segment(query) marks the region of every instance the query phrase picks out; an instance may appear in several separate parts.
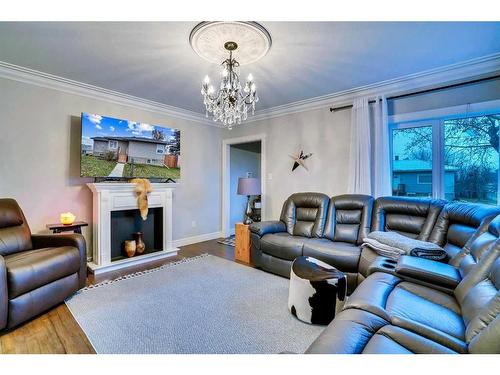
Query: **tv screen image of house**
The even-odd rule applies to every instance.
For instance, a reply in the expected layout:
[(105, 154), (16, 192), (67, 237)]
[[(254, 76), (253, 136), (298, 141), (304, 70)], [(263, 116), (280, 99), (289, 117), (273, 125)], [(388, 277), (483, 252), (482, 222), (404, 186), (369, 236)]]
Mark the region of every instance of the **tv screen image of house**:
[(128, 179), (134, 177), (178, 180), (180, 176), (180, 130), (127, 120), (107, 117), (96, 114), (82, 113), (81, 120), (82, 133), (81, 138), (81, 177), (118, 178)]

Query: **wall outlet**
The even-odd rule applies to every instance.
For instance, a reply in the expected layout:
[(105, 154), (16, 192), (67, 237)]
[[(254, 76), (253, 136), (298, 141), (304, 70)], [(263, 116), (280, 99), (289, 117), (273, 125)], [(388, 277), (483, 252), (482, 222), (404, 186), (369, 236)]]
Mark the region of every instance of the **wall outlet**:
[(273, 178), (273, 177), (272, 173), (268, 173), (268, 180), (272, 180)]
[(196, 228), (197, 224), (196, 221), (192, 221), (192, 228)]

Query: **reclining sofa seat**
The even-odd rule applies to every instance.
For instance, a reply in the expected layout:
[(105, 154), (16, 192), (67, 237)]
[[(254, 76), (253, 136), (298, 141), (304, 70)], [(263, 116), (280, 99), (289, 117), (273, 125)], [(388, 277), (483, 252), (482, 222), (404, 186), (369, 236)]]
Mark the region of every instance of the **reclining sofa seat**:
[(460, 269), (465, 276), (451, 294), (446, 293), (417, 283), (406, 281), (400, 277), (386, 273), (374, 273), (361, 283), (348, 300), (342, 311), (310, 347), (307, 353), (500, 353), (500, 216), (496, 216), (470, 244), (470, 250), (478, 263), (460, 262)]
[(365, 195), (341, 195), (329, 199), (326, 195), (318, 193), (298, 193), (289, 197), (283, 207), (280, 221), (255, 223), (250, 226), (252, 245), (252, 260), (256, 266), (282, 276), (289, 277), (291, 264), (296, 257), (303, 255), (315, 257), (339, 269), (347, 274), (349, 290), (355, 288), (360, 250), (359, 245), (370, 230), (373, 198)]
[(500, 207), (496, 206), (471, 203), (453, 202), (447, 204), (443, 209), (437, 219), (428, 241), (437, 244), (445, 249), (448, 255), (448, 262), (457, 267), (464, 257), (471, 263), (475, 263), (476, 259), (469, 255), (471, 243), (484, 232), (488, 230), (488, 225), (496, 216), (500, 214)]
[[(444, 206), (436, 219), (431, 232), (428, 236), (427, 241), (437, 244), (445, 249), (448, 255), (448, 263), (456, 267), (462, 262), (467, 262), (472, 265), (478, 262), (474, 255), (470, 253), (470, 246), (473, 241), (484, 232), (488, 230), (488, 225), (496, 216), (500, 214), (500, 207), (496, 206), (471, 203), (455, 202), (450, 202)], [(360, 262), (358, 281), (359, 283), (371, 273), (369, 266), (374, 264), (375, 260), (379, 260), (383, 258), (370, 249), (363, 249)]]
[(14, 327), (59, 303), (79, 289), (85, 286), (86, 278), (86, 248), (83, 236), (75, 234), (67, 235), (32, 235), (24, 214), (14, 199), (0, 199), (0, 330)]
[[(441, 211), (445, 205), (447, 201), (427, 198), (395, 197), (381, 197), (376, 199), (374, 203), (371, 227), (371, 231), (393, 231), (408, 237), (424, 241), (428, 241), (438, 217)], [(358, 283), (368, 276), (369, 272), (369, 266), (380, 257), (376, 252), (368, 248), (363, 248), (361, 254), (359, 265)]]
[(304, 242), (303, 253), (304, 256), (310, 256), (323, 261), (335, 267), (345, 273), (347, 277), (349, 294), (357, 284), (357, 280), (358, 264), (361, 251), (360, 246), (370, 231), (371, 219), (373, 204), (373, 197), (364, 195), (340, 195), (340, 196), (331, 197), (328, 212), (323, 238), (313, 239)]
[(279, 221), (254, 223), (250, 225), (252, 248), (252, 260), (256, 266), (285, 277), (289, 277), (291, 264), (295, 258), (303, 255), (303, 243), (306, 238), (321, 238), (323, 235), (329, 202), (329, 198), (325, 194), (308, 192), (292, 194), (284, 203)]

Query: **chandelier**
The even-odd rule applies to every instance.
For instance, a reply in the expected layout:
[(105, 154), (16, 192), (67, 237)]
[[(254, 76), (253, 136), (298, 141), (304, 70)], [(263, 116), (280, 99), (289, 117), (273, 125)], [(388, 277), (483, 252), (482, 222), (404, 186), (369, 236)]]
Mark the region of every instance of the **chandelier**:
[(241, 86), (239, 75), (239, 63), (233, 58), (232, 52), (238, 48), (237, 42), (225, 42), (224, 47), (229, 53), (229, 58), (222, 62), (221, 82), (217, 91), (210, 83), (210, 79), (207, 74), (203, 82), (201, 92), (206, 111), (206, 117), (208, 117), (208, 113), (212, 113), (214, 122), (220, 121), (223, 125), (229, 129), (247, 119), (250, 107), (253, 116), (256, 104), (259, 100), (256, 90), (256, 86), (252, 74), (249, 74), (244, 87)]
[(206, 60), (212, 63), (220, 64), (221, 68), (220, 79), (212, 84), (207, 75), (202, 84), (201, 90), (206, 116), (212, 116), (214, 122), (218, 122), (228, 129), (240, 124), (247, 119), (249, 115), (254, 113), (259, 98), (257, 94), (256, 85), (251, 73), (245, 82), (240, 81), (240, 66), (254, 63), (266, 55), (272, 44), (270, 33), (261, 25), (252, 21), (209, 21), (200, 23), (194, 27), (189, 36), (189, 41), (195, 53)]

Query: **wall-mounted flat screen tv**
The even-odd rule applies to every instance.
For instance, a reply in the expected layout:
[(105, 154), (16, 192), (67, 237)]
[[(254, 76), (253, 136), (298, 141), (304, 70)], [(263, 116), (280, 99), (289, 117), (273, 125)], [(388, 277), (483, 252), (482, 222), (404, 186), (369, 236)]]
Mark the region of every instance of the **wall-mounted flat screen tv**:
[(142, 178), (179, 180), (180, 176), (180, 130), (127, 120), (108, 117), (96, 114), (82, 113), (81, 120), (81, 177), (88, 177), (118, 179), (127, 179), (137, 177)]

